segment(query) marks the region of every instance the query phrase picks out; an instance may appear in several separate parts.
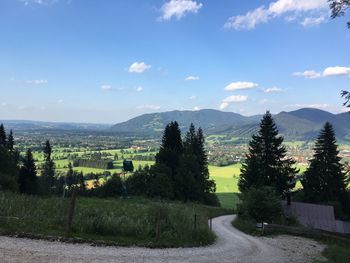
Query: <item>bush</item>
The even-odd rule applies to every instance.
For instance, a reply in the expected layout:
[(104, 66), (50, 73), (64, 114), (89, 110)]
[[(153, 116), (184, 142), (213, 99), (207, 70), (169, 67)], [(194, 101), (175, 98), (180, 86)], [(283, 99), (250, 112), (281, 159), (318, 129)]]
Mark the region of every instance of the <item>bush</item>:
[(121, 196), (122, 192), (123, 184), (121, 179), (118, 175), (114, 175), (106, 181), (106, 183), (97, 188), (93, 188), (90, 190), (86, 190), (90, 196), (102, 197), (103, 198), (110, 197), (114, 197)]
[(212, 193), (205, 193), (203, 203), (210, 206), (220, 206), (220, 202), (216, 194)]
[(262, 187), (258, 189), (254, 188), (249, 189), (247, 192), (241, 195), (242, 202), (239, 208), (239, 215), (248, 218), (255, 220), (257, 222), (271, 222), (281, 216), (281, 204), (279, 196), (275, 192), (272, 187)]
[(8, 190), (11, 191), (16, 191), (18, 190), (18, 186), (17, 182), (16, 177), (1, 173), (0, 174), (0, 191)]

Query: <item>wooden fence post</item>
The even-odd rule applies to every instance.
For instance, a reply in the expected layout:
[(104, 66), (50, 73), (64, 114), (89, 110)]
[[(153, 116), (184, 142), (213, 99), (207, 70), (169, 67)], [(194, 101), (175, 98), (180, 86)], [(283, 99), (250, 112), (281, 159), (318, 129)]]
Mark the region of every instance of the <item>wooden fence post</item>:
[(197, 214), (194, 214), (194, 235), (196, 238), (197, 230)]

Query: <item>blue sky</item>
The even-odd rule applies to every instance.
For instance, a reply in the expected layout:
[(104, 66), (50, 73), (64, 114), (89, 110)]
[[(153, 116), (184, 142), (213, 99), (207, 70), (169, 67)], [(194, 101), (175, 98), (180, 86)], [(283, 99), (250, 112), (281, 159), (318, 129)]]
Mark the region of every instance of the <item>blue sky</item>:
[(336, 113), (344, 110), (340, 96), (340, 90), (350, 89), (350, 30), (345, 27), (350, 15), (334, 20), (329, 19), (328, 0), (224, 0), (218, 1), (198, 0), (0, 0), (0, 7), (0, 119), (16, 119), (108, 123), (116, 123), (144, 113), (173, 110), (193, 110), (210, 108), (236, 112), (246, 115), (260, 114), (269, 109), (274, 113), (306, 107), (316, 107)]

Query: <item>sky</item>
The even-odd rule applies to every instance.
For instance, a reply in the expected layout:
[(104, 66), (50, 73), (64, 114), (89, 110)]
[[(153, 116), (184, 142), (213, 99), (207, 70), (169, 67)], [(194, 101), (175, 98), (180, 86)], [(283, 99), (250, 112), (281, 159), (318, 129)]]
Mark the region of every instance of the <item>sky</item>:
[(239, 113), (246, 116), (264, 113), (267, 109), (274, 113), (308, 107), (318, 108), (335, 113), (344, 111), (343, 100), (340, 96), (341, 90), (350, 89), (350, 30), (345, 27), (350, 15), (331, 20), (327, 0), (143, 0), (0, 0), (0, 119), (33, 120), (71, 122), (117, 123), (145, 113), (179, 110), (215, 109)]

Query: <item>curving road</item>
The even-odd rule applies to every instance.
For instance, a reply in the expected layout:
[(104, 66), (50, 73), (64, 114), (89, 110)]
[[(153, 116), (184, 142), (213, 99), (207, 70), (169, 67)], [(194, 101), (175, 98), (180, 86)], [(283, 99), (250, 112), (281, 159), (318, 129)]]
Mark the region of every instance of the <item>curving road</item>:
[(198, 262), (244, 262), (274, 262), (278, 263), (287, 262), (310, 262), (316, 259), (321, 259), (320, 254), (325, 247), (314, 241), (298, 237), (282, 236), (271, 238), (256, 238), (245, 234), (232, 227), (231, 223), (234, 218), (233, 215), (218, 217), (213, 220), (213, 229), (218, 237), (216, 243), (208, 247), (190, 248), (154, 249), (134, 247), (94, 247), (87, 244), (71, 244), (38, 240), (23, 239), (7, 237), (0, 237), (0, 262), (85, 262), (150, 262), (154, 263), (161, 262), (189, 262), (193, 263)]

